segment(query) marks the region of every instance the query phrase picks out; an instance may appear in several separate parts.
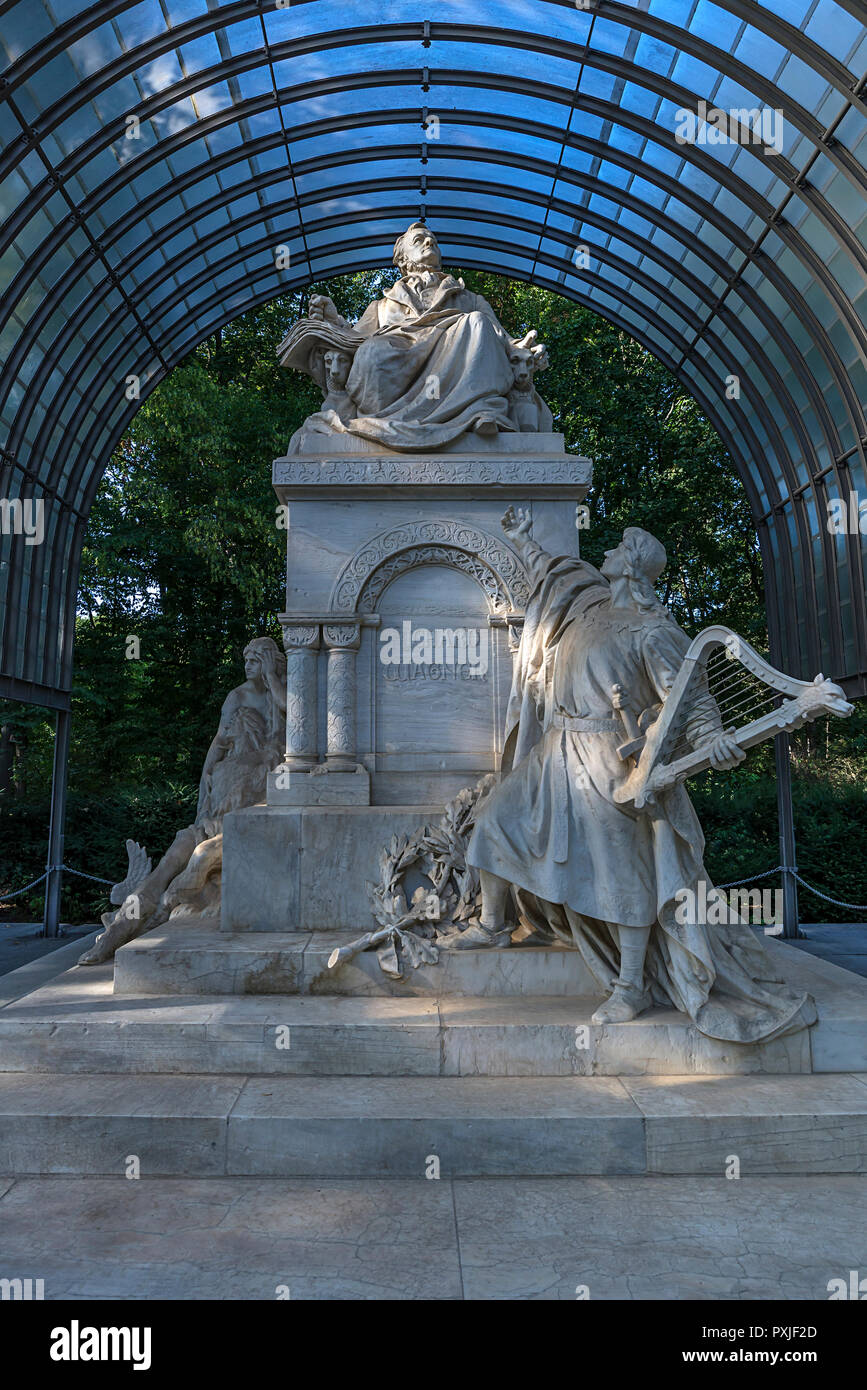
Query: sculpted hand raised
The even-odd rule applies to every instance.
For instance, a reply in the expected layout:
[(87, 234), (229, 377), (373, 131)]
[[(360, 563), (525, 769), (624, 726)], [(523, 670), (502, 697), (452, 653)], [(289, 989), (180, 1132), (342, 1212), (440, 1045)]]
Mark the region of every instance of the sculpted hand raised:
[(515, 543), (519, 545), (522, 541), (532, 539), (532, 517), (530, 512), (510, 505), (500, 521), (506, 536)]
[(339, 313), (330, 296), (315, 294), (310, 299), (308, 314), (309, 318), (326, 320), (338, 324), (345, 324), (346, 320)]

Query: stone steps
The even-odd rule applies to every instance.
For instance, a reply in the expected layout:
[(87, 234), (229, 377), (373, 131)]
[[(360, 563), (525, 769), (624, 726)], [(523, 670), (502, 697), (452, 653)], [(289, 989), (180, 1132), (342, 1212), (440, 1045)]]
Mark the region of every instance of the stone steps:
[[(366, 952), (330, 971), (327, 962), (333, 950), (357, 938), (353, 932), (267, 933), (221, 933), (214, 920), (170, 922), (118, 951), (115, 963), (115, 990), (127, 996), (231, 996), (284, 995), (410, 999), (565, 998), (572, 1000), (598, 998), (598, 988), (577, 951), (558, 947), (521, 946), (502, 951), (441, 952), (439, 964), (410, 971), (404, 980), (391, 980), (382, 973), (375, 953)], [(775, 1044), (767, 1054), (767, 1071), (867, 1072), (867, 988), (862, 978), (773, 937), (764, 938), (775, 972), (793, 987), (814, 996), (820, 1019), (809, 1033), (810, 1065), (806, 1066), (801, 1039), (799, 1060), (791, 1060), (791, 1046), (781, 1061)], [(701, 1069), (707, 1050), (699, 1037), (694, 1054), (678, 1032), (677, 1056), (688, 1059), (685, 1070)], [(742, 1061), (724, 1060), (715, 1044), (709, 1049), (719, 1062), (718, 1071), (753, 1069)], [(675, 1030), (689, 1027), (688, 1022), (672, 1014)], [(650, 1017), (660, 1026), (662, 1010)]]
[[(578, 953), (534, 948), (454, 954), (427, 976), (417, 971), (406, 994), (387, 993), (374, 956), (352, 965), (345, 993), (320, 993), (320, 960), (335, 944), (323, 933), (304, 938), (294, 993), (206, 991), (210, 952), (231, 953), (251, 944), (223, 938), (212, 927), (186, 930), (156, 949), (187, 951), (195, 986), (189, 993), (117, 992), (112, 966), (71, 970), (28, 994), (12, 990), (0, 1010), (0, 1173), (114, 1174), (138, 1160), (142, 1176), (419, 1177), (438, 1164), (442, 1177), (662, 1173), (723, 1174), (737, 1158), (743, 1174), (867, 1172), (867, 1012), (863, 980), (773, 941), (770, 950), (788, 981), (815, 994), (821, 1021), (809, 1032), (753, 1048), (710, 1042), (675, 1012), (655, 1009), (629, 1024), (596, 1028), (588, 1021), (598, 999), (579, 989), (582, 967)], [(149, 949), (146, 938), (121, 952)], [(444, 976), (456, 989), (438, 994)], [(526, 988), (541, 979), (550, 992)]]
[(251, 1074), (295, 1076), (477, 1076), (526, 1077), (777, 1073), (794, 1074), (811, 1072), (811, 1042), (806, 1032), (754, 1046), (721, 1043), (702, 1036), (688, 1018), (671, 1010), (654, 1009), (629, 1024), (598, 1026), (590, 1022), (599, 997), (489, 995), (432, 997), (332, 996), (123, 995), (112, 992), (111, 966), (66, 972), (52, 983), (0, 1009), (0, 1071), (56, 1073)]
[(851, 1075), (768, 1077), (509, 1077), (285, 1077), (21, 1074), (0, 1074), (0, 1173), (10, 1177), (31, 1174), (128, 1174), (137, 1159), (141, 1179), (162, 1176), (421, 1177), (438, 1169), (441, 1177), (669, 1173), (731, 1175), (735, 1158), (741, 1175), (867, 1172), (867, 1077)]
[(352, 942), (376, 925), (369, 921), (354, 931), (274, 932), (221, 932), (215, 919), (182, 919), (157, 928), (119, 950), (115, 959), (115, 989), (122, 994), (245, 994), (365, 995), (407, 997), (422, 995), (552, 995), (589, 996), (598, 991), (579, 953), (562, 947), (519, 947), (497, 952), (478, 950), (459, 952), (440, 951), (439, 964), (409, 971), (405, 979), (393, 980), (382, 973), (375, 952), (364, 952), (331, 970), (327, 965), (333, 951)]

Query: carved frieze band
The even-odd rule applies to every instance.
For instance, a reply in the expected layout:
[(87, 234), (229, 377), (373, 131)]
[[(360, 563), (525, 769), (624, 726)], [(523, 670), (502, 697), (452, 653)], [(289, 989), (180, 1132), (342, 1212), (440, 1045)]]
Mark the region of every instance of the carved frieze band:
[(444, 519), (407, 523), (376, 536), (352, 557), (339, 576), (332, 593), (332, 609), (339, 611), (369, 611), (375, 607), (386, 585), (400, 573), (423, 564), (442, 564), (457, 568), (471, 575), (482, 586), (492, 612), (501, 613), (525, 608), (529, 597), (529, 584), (525, 569), (515, 553), (499, 540), (478, 528), (459, 522)]
[(320, 490), (326, 485), (367, 487), (398, 486), (483, 485), (521, 488), (527, 486), (529, 465), (534, 485), (573, 487), (588, 484), (591, 472), (590, 460), (578, 457), (550, 457), (535, 454), (485, 459), (465, 459), (445, 457), (401, 458), (364, 457), (349, 459), (327, 458), (303, 461), (295, 458), (275, 460), (273, 471), (274, 485), (310, 487)]

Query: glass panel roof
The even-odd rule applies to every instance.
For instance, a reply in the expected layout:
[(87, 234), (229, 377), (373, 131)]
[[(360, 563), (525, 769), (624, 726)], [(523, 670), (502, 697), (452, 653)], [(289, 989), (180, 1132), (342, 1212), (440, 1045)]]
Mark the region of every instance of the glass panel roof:
[[(9, 588), (0, 665), (3, 676), (66, 689), (77, 555), (69, 537), (133, 409), (118, 384), (140, 370), (149, 389), (198, 341), (244, 308), (309, 280), (388, 262), (394, 236), (422, 210), (439, 233), (447, 263), (483, 266), (553, 287), (618, 323), (659, 355), (694, 393), (730, 448), (767, 539), (770, 617), (798, 608), (800, 637), (787, 659), (794, 670), (817, 663), (840, 676), (867, 673), (867, 618), (862, 571), (849, 576), (846, 631), (832, 612), (819, 627), (818, 580), (853, 556), (816, 524), (829, 489), (847, 486), (842, 454), (861, 469), (867, 430), (867, 97), (867, 27), (852, 0), (624, 0), (600, 14), (550, 0), (502, 0), (495, 10), (474, 0), (443, 0), (426, 14), (416, 0), (299, 0), (280, 8), (254, 0), (17, 0), (0, 15), (0, 436), (7, 492), (46, 489), (58, 514), (51, 533), (68, 566), (46, 564), (38, 580)], [(810, 564), (794, 519), (809, 516)], [(724, 392), (732, 373), (744, 386), (735, 408)], [(274, 248), (290, 247), (290, 269), (275, 271)], [(577, 247), (588, 248), (589, 268), (575, 267)]]

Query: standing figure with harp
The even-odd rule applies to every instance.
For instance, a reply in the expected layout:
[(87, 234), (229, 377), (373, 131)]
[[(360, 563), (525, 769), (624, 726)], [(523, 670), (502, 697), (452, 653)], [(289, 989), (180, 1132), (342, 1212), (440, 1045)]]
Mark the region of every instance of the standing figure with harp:
[[(466, 858), (480, 873), (483, 906), (480, 920), (456, 938), (457, 948), (510, 945), (512, 930), (505, 922), (511, 890), (520, 921), (535, 930), (535, 939), (575, 944), (607, 999), (592, 1017), (595, 1023), (628, 1022), (654, 1003), (687, 1013), (702, 1033), (714, 1038), (749, 1044), (810, 1025), (816, 1018), (811, 997), (793, 991), (777, 976), (762, 942), (738, 916), (716, 925), (680, 920), (684, 891), (710, 887), (703, 863), (704, 836), (682, 779), (700, 767), (730, 768), (741, 760), (752, 739), (729, 722), (710, 688), (705, 661), (692, 662), (690, 641), (657, 598), (654, 586), (667, 561), (663, 545), (641, 528), (628, 527), (619, 546), (607, 553), (601, 570), (571, 557), (553, 558), (532, 540), (530, 517), (510, 507), (502, 521), (506, 534), (520, 552), (533, 582), (508, 713), (501, 782), (480, 806)], [(791, 712), (765, 716), (764, 737), (822, 711), (849, 712), (840, 690), (828, 682), (803, 687), (820, 695)], [(763, 686), (765, 705), (779, 706), (779, 692)], [(654, 739), (656, 724), (669, 732)], [(676, 709), (666, 703), (677, 689)]]

